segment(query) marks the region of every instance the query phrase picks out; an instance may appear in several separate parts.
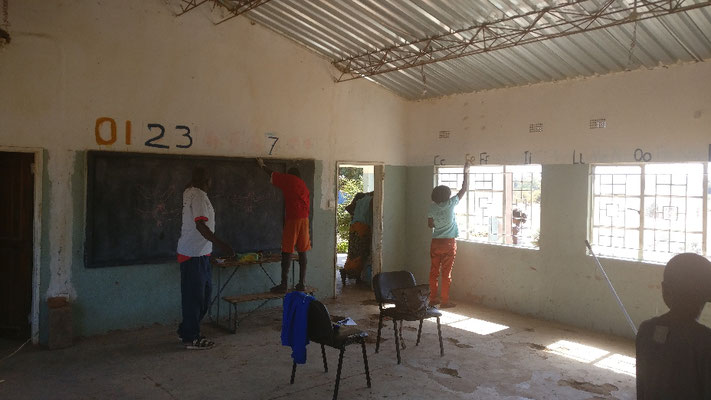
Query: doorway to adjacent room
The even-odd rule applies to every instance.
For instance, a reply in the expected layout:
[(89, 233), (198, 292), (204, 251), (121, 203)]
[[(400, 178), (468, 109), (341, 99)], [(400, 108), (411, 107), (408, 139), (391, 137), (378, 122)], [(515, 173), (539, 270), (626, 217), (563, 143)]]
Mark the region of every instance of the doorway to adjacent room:
[(34, 186), (33, 167), (35, 154), (31, 153), (0, 152), (0, 205), (0, 245), (0, 276), (4, 277), (0, 281), (0, 337), (14, 339), (25, 339), (30, 337), (31, 329), (33, 264), (34, 246)]
[(335, 251), (336, 255), (334, 273), (334, 283), (336, 296), (340, 293), (344, 286), (360, 284), (370, 286), (371, 277), (381, 271), (382, 245), (383, 165), (378, 164), (354, 162), (339, 162), (337, 166), (336, 219)]

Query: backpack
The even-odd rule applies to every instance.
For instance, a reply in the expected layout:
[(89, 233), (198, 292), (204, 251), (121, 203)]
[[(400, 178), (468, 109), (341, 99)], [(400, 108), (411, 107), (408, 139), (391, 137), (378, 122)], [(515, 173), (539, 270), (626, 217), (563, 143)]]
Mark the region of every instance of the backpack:
[(394, 299), (394, 303), (397, 311), (415, 316), (419, 318), (424, 317), (429, 306), (430, 289), (428, 284), (423, 284), (410, 287), (392, 289), (391, 293)]

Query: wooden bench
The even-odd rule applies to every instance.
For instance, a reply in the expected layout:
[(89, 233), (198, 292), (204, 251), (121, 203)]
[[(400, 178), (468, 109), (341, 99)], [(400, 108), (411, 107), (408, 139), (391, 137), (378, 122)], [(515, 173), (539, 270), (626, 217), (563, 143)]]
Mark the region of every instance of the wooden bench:
[[(230, 330), (232, 333), (236, 333), (236, 329), (240, 322), (265, 305), (269, 300), (280, 299), (284, 297), (284, 293), (263, 292), (261, 293), (254, 293), (222, 297), (223, 300), (231, 305), (229, 308), (229, 318)], [(253, 301), (261, 301), (261, 304), (249, 312), (242, 319), (238, 319), (237, 306), (238, 304)], [(304, 292), (312, 295), (317, 289), (306, 285)], [(289, 292), (294, 291), (292, 288)]]

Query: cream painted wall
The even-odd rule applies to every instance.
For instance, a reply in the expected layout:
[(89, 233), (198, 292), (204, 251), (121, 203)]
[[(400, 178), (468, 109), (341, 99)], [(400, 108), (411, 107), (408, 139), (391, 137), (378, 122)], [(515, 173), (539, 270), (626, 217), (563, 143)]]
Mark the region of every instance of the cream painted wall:
[[(312, 52), (241, 16), (218, 26), (212, 24), (209, 4), (180, 17), (174, 16), (179, 0), (155, 0), (103, 1), (73, 0), (50, 2), (36, 0), (10, 1), (9, 17), (12, 42), (0, 50), (0, 146), (5, 150), (15, 148), (45, 149), (48, 161), (40, 178), (46, 180), (45, 200), (49, 205), (42, 219), (47, 239), (41, 245), (47, 262), (43, 264), (41, 301), (54, 294), (81, 297), (74, 284), (103, 278), (94, 272), (84, 272), (81, 262), (83, 251), (83, 194), (82, 151), (97, 149), (120, 151), (246, 157), (267, 156), (271, 142), (264, 136), (269, 132), (280, 137), (272, 156), (280, 158), (316, 158), (318, 198), (314, 198), (315, 227), (335, 231), (333, 214), (336, 160), (375, 161), (391, 165), (405, 165), (404, 130), (406, 101), (365, 80), (336, 85), (332, 65)], [(98, 145), (94, 129), (99, 117), (112, 118), (117, 124), (117, 141), (111, 145)], [(148, 122), (166, 126), (166, 136), (158, 142), (171, 147), (166, 150), (146, 146), (144, 142), (158, 133), (147, 129)], [(186, 150), (175, 147), (187, 142), (175, 125), (185, 125), (191, 128), (194, 144)], [(312, 263), (328, 270), (333, 249), (317, 254)], [(131, 145), (125, 143), (125, 121), (132, 123)], [(102, 138), (109, 139), (110, 131), (108, 122), (99, 129)], [(315, 237), (330, 238), (334, 234), (320, 231)], [(113, 269), (110, 276), (122, 275)], [(319, 248), (332, 247), (329, 242)]]
[[(634, 152), (637, 147), (652, 154), (652, 161), (708, 161), (711, 139), (711, 61), (645, 71), (628, 72), (609, 76), (454, 96), (410, 104), (408, 123), (408, 162), (411, 171), (408, 177), (408, 219), (415, 224), (408, 232), (408, 243), (413, 244), (408, 263), (418, 274), (418, 280), (426, 279), (429, 263), (428, 253), (430, 233), (425, 227), (425, 214), (433, 181), (433, 159), (437, 154), (449, 164), (462, 164), (466, 154), (489, 153), (489, 164), (524, 164), (524, 151), (533, 152), (533, 163), (543, 164), (540, 250), (458, 241), (458, 251), (453, 274), (453, 297), (586, 328), (628, 336), (633, 335), (614, 298), (584, 246), (587, 235), (588, 193), (588, 165), (573, 165), (573, 152), (582, 153), (584, 162), (634, 162)], [(601, 261), (635, 324), (666, 311), (661, 295), (662, 265), (625, 261), (606, 258)], [(607, 118), (608, 128), (589, 130), (589, 119)], [(529, 123), (544, 123), (543, 133), (528, 133)], [(711, 325), (711, 306), (707, 306), (700, 321)], [(450, 130), (450, 139), (438, 139), (439, 130)]]
[[(533, 163), (550, 164), (572, 164), (573, 152), (582, 153), (584, 162), (634, 162), (634, 150), (639, 148), (652, 154), (652, 161), (707, 160), (711, 135), (711, 61), (649, 70), (620, 73), (606, 76), (454, 96), (415, 103), (410, 107), (408, 122), (408, 165), (430, 165), (437, 154), (453, 164), (462, 164), (465, 154), (489, 153), (489, 164), (524, 164), (524, 151), (531, 151)], [(589, 120), (599, 118), (607, 119), (607, 129), (589, 129)], [(543, 133), (528, 133), (531, 123), (543, 123)], [(450, 139), (437, 139), (440, 130), (450, 130)]]

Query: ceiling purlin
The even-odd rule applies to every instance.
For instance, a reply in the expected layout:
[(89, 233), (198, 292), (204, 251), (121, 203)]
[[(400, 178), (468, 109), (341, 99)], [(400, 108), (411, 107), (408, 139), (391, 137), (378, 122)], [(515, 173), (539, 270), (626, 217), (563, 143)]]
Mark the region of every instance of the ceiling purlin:
[[(711, 1), (697, 2), (678, 0), (636, 0), (625, 5), (613, 0), (606, 0), (599, 6), (587, 0), (577, 0), (557, 5), (453, 31), (437, 36), (419, 39), (334, 61), (333, 65), (342, 73), (337, 82), (346, 81), (391, 72), (472, 55), (484, 53), (584, 32), (592, 31), (710, 6)], [(592, 4), (597, 7), (592, 11), (586, 10), (583, 3)]]
[(179, 16), (191, 11), (203, 4), (207, 2), (213, 2), (213, 7), (218, 6), (227, 10), (232, 15), (215, 23), (216, 26), (226, 21), (243, 14), (261, 5), (268, 3), (271, 0), (181, 0), (180, 8), (181, 12), (176, 15)]

